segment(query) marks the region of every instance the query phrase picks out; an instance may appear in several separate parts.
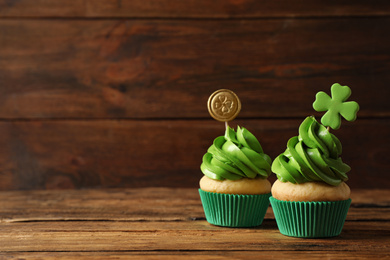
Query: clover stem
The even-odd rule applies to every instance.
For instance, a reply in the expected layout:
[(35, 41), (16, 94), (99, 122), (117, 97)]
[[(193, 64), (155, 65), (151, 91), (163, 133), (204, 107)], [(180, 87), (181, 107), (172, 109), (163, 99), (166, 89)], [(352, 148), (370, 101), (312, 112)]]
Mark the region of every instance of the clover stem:
[(229, 121), (225, 121), (225, 129), (227, 129), (229, 127), (228, 122)]
[(328, 125), (327, 129), (329, 133), (330, 131), (330, 127)]

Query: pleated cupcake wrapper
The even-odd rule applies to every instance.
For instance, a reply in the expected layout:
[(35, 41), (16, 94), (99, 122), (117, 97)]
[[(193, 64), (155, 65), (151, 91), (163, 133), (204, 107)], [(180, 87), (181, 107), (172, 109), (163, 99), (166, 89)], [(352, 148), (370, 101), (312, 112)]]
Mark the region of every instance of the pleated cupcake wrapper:
[(252, 227), (261, 225), (269, 205), (269, 198), (271, 193), (259, 195), (246, 195), (226, 194), (207, 192), (199, 189), (201, 199), (207, 221), (214, 225), (229, 227)]
[(271, 204), (279, 230), (281, 233), (287, 236), (309, 238), (331, 237), (338, 236), (341, 232), (351, 203), (351, 199), (341, 201), (327, 202), (301, 202), (283, 201), (270, 197)]

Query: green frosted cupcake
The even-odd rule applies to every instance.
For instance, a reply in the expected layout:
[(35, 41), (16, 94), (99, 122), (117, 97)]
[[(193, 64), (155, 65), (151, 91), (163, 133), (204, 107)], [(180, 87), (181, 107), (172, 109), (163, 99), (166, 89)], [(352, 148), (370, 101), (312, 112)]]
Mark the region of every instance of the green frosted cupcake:
[(199, 191), (206, 218), (209, 223), (220, 226), (231, 227), (252, 227), (260, 225), (263, 220), (268, 207), (271, 187), (270, 183), (266, 178), (271, 174), (271, 160), (269, 156), (264, 153), (260, 144), (253, 134), (246, 129), (238, 126), (237, 131), (227, 126), (225, 135), (216, 138), (204, 156), (201, 166), (201, 170), (205, 176), (200, 180), (200, 187)]
[(318, 111), (328, 111), (321, 120), (322, 124), (318, 123), (314, 117), (307, 117), (299, 127), (299, 135), (291, 138), (288, 142), (286, 151), (277, 157), (272, 164), (272, 171), (276, 174), (278, 179), (272, 186), (272, 196), (270, 200), (278, 227), (281, 233), (288, 236), (312, 238), (337, 236), (341, 233), (351, 201), (349, 187), (345, 182), (348, 178), (346, 173), (350, 171), (350, 167), (341, 160), (342, 147), (338, 138), (329, 131), (329, 126), (335, 129), (340, 127), (340, 114), (349, 121), (355, 120), (359, 105), (355, 102), (345, 102), (351, 93), (349, 87), (334, 84), (331, 89), (333, 99), (323, 92), (319, 92), (313, 106)]

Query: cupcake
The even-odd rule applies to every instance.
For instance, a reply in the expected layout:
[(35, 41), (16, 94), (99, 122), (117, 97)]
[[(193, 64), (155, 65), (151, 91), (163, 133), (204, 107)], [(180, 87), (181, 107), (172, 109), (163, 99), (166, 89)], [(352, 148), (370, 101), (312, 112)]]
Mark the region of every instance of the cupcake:
[[(253, 134), (243, 127), (237, 126), (237, 131), (226, 124), (225, 135), (217, 137), (204, 155), (202, 160), (201, 169), (204, 175), (201, 179), (199, 192), (206, 218), (208, 222), (214, 225), (229, 227), (252, 227), (260, 225), (263, 220), (268, 207), (271, 187), (270, 182), (266, 179), (271, 173), (271, 160), (269, 156), (265, 154), (259, 142)], [(238, 102), (238, 98), (234, 96), (233, 100), (226, 99), (223, 95), (222, 98), (216, 98), (217, 101), (225, 101)], [(219, 108), (218, 103), (211, 106)], [(229, 111), (230, 104), (225, 110)]]
[(313, 238), (322, 237), (331, 237), (339, 235), (342, 230), (351, 201), (350, 196), (350, 189), (346, 183), (348, 179), (347, 173), (351, 168), (341, 160), (342, 145), (339, 140), (326, 126), (336, 129), (340, 127), (340, 115), (350, 121), (355, 120), (359, 105), (355, 102), (345, 102), (352, 93), (347, 86), (342, 86), (336, 83), (331, 87), (332, 98), (323, 92), (319, 92), (313, 105), (314, 109), (318, 111), (327, 111), (321, 120), (322, 125), (312, 116), (306, 118), (299, 127), (299, 135), (289, 139), (287, 143), (287, 149), (273, 161), (271, 169), (276, 174), (278, 179), (272, 186), (272, 196), (270, 200), (278, 227), (281, 233), (288, 236)]

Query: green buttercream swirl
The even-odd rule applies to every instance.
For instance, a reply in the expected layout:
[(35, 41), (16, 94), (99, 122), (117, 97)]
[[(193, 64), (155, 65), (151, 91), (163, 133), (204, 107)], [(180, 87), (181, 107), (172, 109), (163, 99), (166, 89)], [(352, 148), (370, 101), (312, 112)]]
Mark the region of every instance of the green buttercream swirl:
[(237, 125), (237, 132), (228, 126), (224, 136), (220, 136), (216, 138), (204, 156), (201, 166), (201, 170), (203, 174), (212, 179), (221, 180), (237, 180), (243, 178), (253, 178), (257, 177), (266, 178), (271, 174), (271, 163), (272, 161), (268, 155), (264, 154), (262, 147), (254, 135), (243, 127), (241, 128)]
[(342, 151), (342, 147), (338, 138), (332, 134), (322, 125), (317, 122), (314, 117), (307, 117), (302, 123), (299, 128), (299, 136), (292, 137), (288, 142), (286, 151), (278, 156), (272, 163), (272, 170), (277, 176), (279, 180), (283, 182), (300, 183), (311, 181), (321, 181), (334, 186), (339, 185), (342, 181), (346, 181), (348, 178), (346, 174), (351, 169), (348, 165), (342, 162), (340, 156)]

